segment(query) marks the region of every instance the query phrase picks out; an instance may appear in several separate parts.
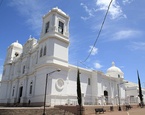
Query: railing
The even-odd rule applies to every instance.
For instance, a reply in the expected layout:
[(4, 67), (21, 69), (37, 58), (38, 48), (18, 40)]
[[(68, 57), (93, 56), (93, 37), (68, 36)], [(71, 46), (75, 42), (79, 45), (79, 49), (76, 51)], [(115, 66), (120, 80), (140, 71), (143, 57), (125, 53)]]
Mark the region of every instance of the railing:
[[(108, 97), (108, 99), (106, 102), (105, 98), (102, 97), (102, 98), (94, 96), (86, 96), (84, 97), (83, 98), (83, 105), (118, 105), (118, 100), (115, 98)], [(77, 96), (60, 96), (56, 95), (55, 96), (51, 96), (47, 97), (49, 96), (46, 97), (49, 98), (47, 101), (47, 102), (45, 103), (50, 104), (50, 102), (51, 101), (51, 104), (54, 105), (78, 105), (77, 98)], [(120, 99), (120, 103), (122, 106), (125, 102), (126, 104), (126, 99), (122, 98)], [(49, 99), (51, 98), (51, 100), (50, 100)]]

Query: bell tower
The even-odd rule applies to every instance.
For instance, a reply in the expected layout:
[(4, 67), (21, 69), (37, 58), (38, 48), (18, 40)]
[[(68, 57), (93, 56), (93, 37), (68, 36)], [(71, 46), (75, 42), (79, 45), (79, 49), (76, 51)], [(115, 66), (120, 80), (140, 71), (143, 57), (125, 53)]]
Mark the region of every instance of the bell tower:
[(7, 54), (5, 62), (5, 64), (11, 63), (16, 57), (19, 57), (23, 50), (23, 46), (19, 43), (17, 42), (19, 41), (17, 41), (13, 43), (8, 47)]
[(47, 36), (49, 33), (49, 35), (56, 34), (57, 34), (58, 37), (59, 35), (65, 37), (67, 40), (69, 36), (69, 16), (64, 13), (61, 9), (59, 9), (56, 7), (57, 8), (53, 8), (50, 12), (49, 10), (49, 13), (43, 16), (43, 23), (42, 27), (41, 38), (43, 38)]
[(12, 64), (15, 59), (19, 58), (22, 53), (23, 49), (23, 46), (19, 43), (17, 42), (19, 41), (17, 41), (13, 43), (8, 47), (7, 52), (6, 58), (5, 61), (3, 69), (4, 68), (2, 79), (3, 80), (8, 80), (10, 77), (11, 70), (12, 68)]
[(43, 18), (43, 22), (42, 26), (41, 37), (39, 41), (39, 50), (40, 54), (42, 52), (44, 47), (45, 47), (46, 54), (45, 59), (44, 58), (42, 62), (43, 55), (40, 60), (41, 63), (53, 63), (60, 64), (64, 66), (68, 66), (68, 55), (69, 37), (69, 21), (70, 19), (68, 15), (61, 10), (57, 8), (53, 8), (52, 10), (47, 13), (49, 14), (44, 15)]

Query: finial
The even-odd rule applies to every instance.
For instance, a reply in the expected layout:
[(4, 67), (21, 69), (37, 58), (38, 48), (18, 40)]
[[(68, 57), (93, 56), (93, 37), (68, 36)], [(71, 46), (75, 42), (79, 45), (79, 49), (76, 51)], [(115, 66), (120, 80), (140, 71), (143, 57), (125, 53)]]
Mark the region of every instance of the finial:
[(115, 66), (115, 62), (113, 60), (112, 65), (113, 66)]
[(31, 38), (31, 35), (28, 37)]
[(16, 43), (18, 43), (18, 40), (16, 40)]

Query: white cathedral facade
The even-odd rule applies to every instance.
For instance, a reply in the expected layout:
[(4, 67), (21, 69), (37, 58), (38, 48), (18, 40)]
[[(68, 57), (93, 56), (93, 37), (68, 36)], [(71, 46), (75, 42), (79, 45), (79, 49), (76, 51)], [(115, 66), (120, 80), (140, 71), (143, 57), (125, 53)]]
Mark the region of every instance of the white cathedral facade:
[[(12, 105), (18, 103), (24, 106), (28, 104), (35, 106), (42, 106), (44, 102), (46, 76), (48, 75), (47, 89), (46, 94), (46, 105), (50, 106), (59, 105), (77, 105), (77, 87), (76, 83), (77, 77), (77, 67), (68, 63), (69, 36), (69, 25), (70, 17), (61, 10), (57, 8), (53, 8), (50, 12), (43, 17), (43, 22), (41, 36), (39, 40), (30, 37), (26, 43), (22, 46), (18, 41), (13, 43), (8, 47), (7, 54), (4, 64), (4, 69), (1, 82), (0, 91), (0, 105)], [(112, 66), (108, 69), (106, 73), (101, 72), (83, 68), (79, 67), (80, 75), (81, 86), (83, 105), (108, 105), (106, 104), (118, 105), (118, 103), (123, 104), (131, 100), (127, 100), (130, 95), (129, 89), (127, 93), (125, 85), (127, 83), (124, 79), (124, 73), (117, 67), (116, 67), (114, 62), (112, 62)], [(133, 100), (138, 103), (137, 93), (135, 92)]]

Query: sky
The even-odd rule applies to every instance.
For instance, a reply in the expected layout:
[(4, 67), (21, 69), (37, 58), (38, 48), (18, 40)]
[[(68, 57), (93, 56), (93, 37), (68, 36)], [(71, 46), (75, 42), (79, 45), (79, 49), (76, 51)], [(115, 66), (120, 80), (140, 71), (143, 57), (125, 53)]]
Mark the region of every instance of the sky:
[(7, 48), (14, 42), (18, 40), (18, 42), (24, 45), (28, 39), (30, 35), (35, 38), (39, 40), (42, 24), (42, 16), (48, 13), (52, 8), (57, 7), (63, 11), (70, 16), (70, 23), (69, 30), (70, 34), (69, 39), (70, 39), (69, 52), (69, 63), (75, 65), (82, 66), (80, 67), (101, 71), (105, 73), (110, 66), (113, 60), (116, 66), (120, 68), (124, 73), (124, 78), (129, 81), (137, 83), (137, 71), (138, 69), (142, 85), (145, 86), (145, 38), (145, 6), (144, 8), (145, 0), (113, 0), (111, 5), (100, 35), (88, 59), (84, 62), (83, 62), (89, 54), (97, 37), (109, 4), (111, 0), (48, 0), (0, 0), (0, 44), (1, 42), (0, 51), (0, 77), (2, 76), (3, 66), (7, 52)]

